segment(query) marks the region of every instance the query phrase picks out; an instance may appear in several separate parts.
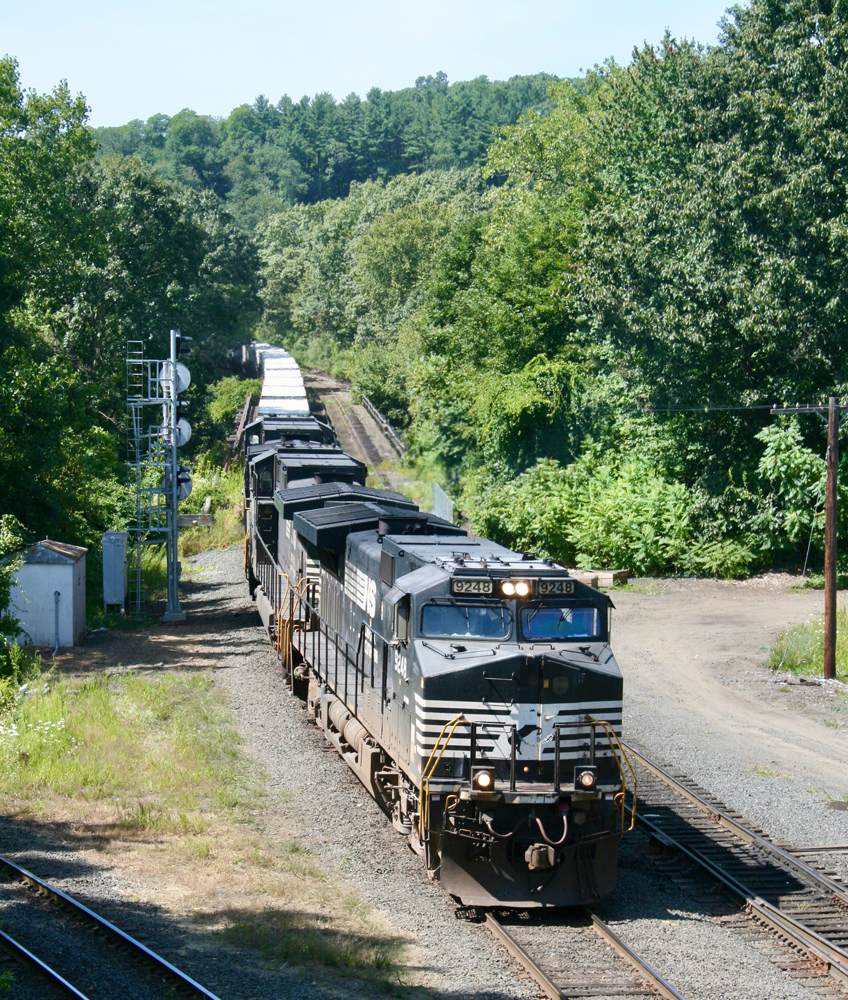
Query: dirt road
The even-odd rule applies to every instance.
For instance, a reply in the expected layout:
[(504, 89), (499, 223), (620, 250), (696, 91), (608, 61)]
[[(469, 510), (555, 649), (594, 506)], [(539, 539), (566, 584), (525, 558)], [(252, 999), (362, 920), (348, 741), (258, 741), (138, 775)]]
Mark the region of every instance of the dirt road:
[[(787, 674), (775, 675), (764, 666), (780, 629), (794, 620), (803, 621), (822, 614), (823, 596), (820, 591), (790, 589), (790, 578), (774, 576), (743, 583), (686, 580), (657, 583), (653, 593), (620, 592), (614, 594), (613, 646), (625, 677), (625, 733), (647, 750), (698, 779), (735, 808), (761, 823), (766, 829), (795, 843), (848, 843), (848, 811), (834, 811), (832, 800), (848, 796), (848, 685), (832, 682), (822, 686)], [(848, 595), (840, 593), (840, 607)]]

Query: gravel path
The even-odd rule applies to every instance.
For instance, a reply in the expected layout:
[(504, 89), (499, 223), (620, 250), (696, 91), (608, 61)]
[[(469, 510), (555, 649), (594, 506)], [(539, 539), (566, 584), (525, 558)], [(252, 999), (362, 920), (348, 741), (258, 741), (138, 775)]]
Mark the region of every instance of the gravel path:
[[(758, 586), (710, 581), (672, 581), (658, 594), (615, 593), (613, 646), (625, 677), (624, 733), (654, 760), (690, 777), (777, 840), (795, 846), (848, 845), (848, 809), (832, 807), (848, 803), (848, 686), (835, 681), (822, 685), (785, 674), (776, 676), (763, 667), (780, 625), (821, 613), (822, 592), (789, 590), (784, 579)], [(848, 854), (823, 857), (848, 879)]]

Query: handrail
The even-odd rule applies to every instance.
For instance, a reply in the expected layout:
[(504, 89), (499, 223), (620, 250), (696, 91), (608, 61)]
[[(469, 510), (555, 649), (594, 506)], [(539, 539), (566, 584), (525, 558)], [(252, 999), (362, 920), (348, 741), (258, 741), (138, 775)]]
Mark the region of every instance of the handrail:
[(290, 578), (281, 570), (277, 571), (286, 581), (286, 589), (279, 602), (279, 609), (277, 615), (277, 628), (276, 651), (279, 658), (281, 653), (283, 637), (283, 609), (285, 602), (288, 597), (291, 586)]
[(361, 627), (366, 629), (372, 633), (377, 638), (384, 642), (385, 644), (390, 645), (391, 640), (390, 640), (385, 637), (366, 621), (361, 622)]
[(632, 832), (635, 826), (636, 818), (636, 810), (637, 780), (629, 759), (611, 725), (607, 720), (596, 720), (588, 715), (589, 722), (601, 725), (605, 731), (622, 779), (622, 791), (616, 794), (616, 799), (620, 799), (621, 819), (622, 831), (624, 831), (624, 818), (626, 791), (626, 779), (617, 753), (613, 744), (613, 739), (625, 762), (633, 780), (633, 787), (631, 817), (631, 822), (628, 832)]
[[(419, 809), (419, 839), (424, 843), (424, 833), (427, 828), (427, 806), (429, 795), (429, 780), (440, 762), (446, 748), (459, 724), (471, 725), (461, 714), (444, 724), (422, 772)], [(433, 759), (445, 733), (449, 726), (450, 730), (435, 761)]]

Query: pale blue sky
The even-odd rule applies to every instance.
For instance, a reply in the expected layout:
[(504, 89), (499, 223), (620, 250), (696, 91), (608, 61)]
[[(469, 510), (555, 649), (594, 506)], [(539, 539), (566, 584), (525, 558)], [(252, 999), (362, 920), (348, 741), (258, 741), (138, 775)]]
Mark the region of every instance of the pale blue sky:
[(326, 90), (340, 99), (353, 90), (363, 97), (372, 85), (392, 90), (412, 85), (416, 77), (444, 70), (452, 82), (486, 74), (491, 80), (543, 71), (569, 77), (609, 56), (626, 63), (634, 44), (659, 40), (667, 26), (673, 34), (713, 45), (727, 0), (539, 0), (415, 0), (310, 0), (244, 0), (239, 4), (217, 0), (149, 0), (133, 3), (81, 0), (0, 0), (0, 51), (17, 57), (23, 85), (44, 92), (66, 77), (72, 90), (86, 95), (94, 125), (114, 125), (160, 112), (173, 114), (185, 106), (204, 114), (222, 115), (263, 93), (275, 103), (285, 92), (294, 99)]

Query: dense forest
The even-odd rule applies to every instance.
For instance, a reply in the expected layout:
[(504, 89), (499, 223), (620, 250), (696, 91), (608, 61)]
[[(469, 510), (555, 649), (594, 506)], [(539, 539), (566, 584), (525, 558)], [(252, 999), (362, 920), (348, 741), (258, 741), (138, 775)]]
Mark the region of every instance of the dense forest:
[(223, 121), (186, 109), (172, 117), (160, 115), (97, 131), (99, 156), (135, 155), (158, 167), (163, 175), (198, 190), (210, 189), (223, 199), (236, 220), (248, 230), (270, 215), (293, 204), (347, 196), (352, 182), (390, 179), (401, 174), (484, 165), (493, 128), (512, 125), (528, 110), (546, 111), (549, 75), (517, 76), (505, 82), (478, 79), (450, 84), (442, 72), (417, 79), (414, 87), (392, 92), (373, 87), (363, 102), (355, 93), (338, 102), (327, 92), (295, 102), (286, 95), (275, 105), (263, 96), (234, 110)]
[(5, 516), (0, 548), (8, 550), (21, 540), (47, 536), (91, 546), (96, 567), (100, 531), (123, 525), (126, 517), (125, 360), (127, 339), (143, 340), (148, 357), (162, 356), (171, 325), (195, 333), (199, 349), (193, 363), (200, 443), (204, 438), (204, 390), (217, 375), (217, 364), (224, 351), (248, 336), (261, 312), (259, 262), (255, 244), (236, 228), (213, 193), (194, 191), (162, 177), (155, 169), (134, 157), (97, 161), (95, 134), (87, 125), (84, 99), (73, 97), (64, 83), (47, 96), (22, 90), (13, 58), (0, 59), (0, 511)]
[(22, 92), (13, 60), (0, 63), (0, 508), (31, 531), (86, 542), (122, 518), (122, 363), (125, 339), (151, 336), (150, 354), (172, 324), (195, 336), (195, 454), (213, 452), (222, 430), (213, 418), (226, 349), (253, 334), (290, 347), (304, 363), (343, 372), (395, 422), (410, 444), (410, 462), (451, 490), (476, 529), (509, 544), (578, 565), (617, 565), (637, 571), (733, 575), (802, 562), (810, 536), (820, 548), (823, 429), (816, 417), (772, 418), (769, 404), (848, 395), (845, 274), (848, 252), (848, 6), (832, 0), (755, 0), (729, 11), (715, 47), (669, 37), (635, 51), (628, 66), (607, 63), (574, 82), (539, 76), (449, 85), (441, 75), (395, 93), (370, 92), (366, 100), (256, 101), (219, 122), (190, 112), (95, 132), (85, 125), (85, 105), (63, 86), (46, 96)]
[[(823, 0), (756, 0), (728, 12), (717, 47), (668, 38), (634, 52), (630, 66), (604, 65), (575, 85), (560, 81), (549, 85), (549, 112), (530, 112), (497, 136), (484, 166), (355, 185), (346, 199), (294, 206), (262, 226), (258, 235), (265, 279), (263, 333), (291, 346), (309, 363), (337, 365), (404, 429), (415, 456), (443, 477), (478, 530), (511, 544), (579, 564), (618, 564), (635, 570), (733, 574), (802, 560), (811, 531), (823, 468), (823, 426), (814, 418), (774, 419), (768, 405), (846, 393), (846, 240), (848, 7)], [(486, 186), (494, 176), (509, 178), (501, 187)]]

